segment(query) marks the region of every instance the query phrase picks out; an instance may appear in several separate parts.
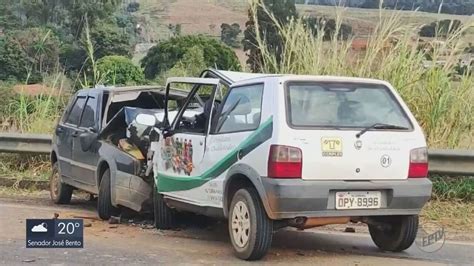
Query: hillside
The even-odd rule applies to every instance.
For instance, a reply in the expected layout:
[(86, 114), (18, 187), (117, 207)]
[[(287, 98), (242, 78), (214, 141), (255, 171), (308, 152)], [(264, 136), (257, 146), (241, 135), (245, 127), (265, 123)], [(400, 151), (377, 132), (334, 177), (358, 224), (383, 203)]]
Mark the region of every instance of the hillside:
[[(145, 29), (145, 35), (148, 42), (155, 42), (171, 37), (173, 33), (170, 26), (180, 25), (181, 29), (181, 34), (203, 34), (217, 38), (220, 38), (220, 25), (223, 23), (238, 23), (243, 31), (247, 20), (247, 1), (243, 0), (174, 0), (170, 1), (164, 0), (140, 0), (141, 5), (140, 10), (136, 14), (141, 24)], [(373, 9), (351, 8), (343, 8), (344, 22), (352, 26), (356, 37), (366, 37), (379, 19), (379, 10)], [(443, 19), (458, 19), (464, 22), (468, 21), (472, 17), (459, 15), (438, 14), (423, 12), (404, 11), (384, 10), (382, 15), (389, 16), (396, 12), (401, 12), (403, 20), (414, 25), (419, 26)], [(296, 5), (300, 14), (306, 16), (323, 16), (329, 18), (335, 17), (335, 8), (330, 6), (308, 5)], [(236, 50), (242, 61), (245, 61), (245, 56), (242, 50)], [(467, 36), (467, 41), (474, 42), (474, 33)]]

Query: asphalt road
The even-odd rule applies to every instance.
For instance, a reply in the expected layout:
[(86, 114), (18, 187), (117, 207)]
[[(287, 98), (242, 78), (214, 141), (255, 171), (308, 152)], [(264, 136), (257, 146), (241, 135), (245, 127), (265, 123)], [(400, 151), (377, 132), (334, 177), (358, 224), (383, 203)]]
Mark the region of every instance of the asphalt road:
[[(48, 265), (52, 264), (79, 265), (101, 265), (124, 264), (128, 265), (151, 264), (248, 264), (233, 257), (225, 223), (203, 219), (195, 216), (184, 217), (180, 231), (160, 231), (144, 226), (126, 224), (112, 225), (96, 219), (94, 203), (76, 199), (70, 206), (54, 206), (46, 198), (28, 198), (16, 199), (0, 198), (0, 264), (5, 265), (30, 264)], [(289, 229), (276, 232), (270, 252), (264, 259), (255, 263), (274, 264), (301, 264), (386, 265), (425, 265), (442, 264), (471, 265), (474, 260), (474, 243), (447, 241), (441, 250), (434, 253), (426, 253), (413, 246), (405, 252), (396, 254), (378, 250), (367, 234), (334, 232), (320, 230), (298, 231)], [(52, 218), (54, 213), (58, 213), (60, 218), (72, 218), (76, 216), (91, 217), (83, 222), (91, 225), (85, 228), (85, 247), (81, 249), (25, 249), (25, 218)]]

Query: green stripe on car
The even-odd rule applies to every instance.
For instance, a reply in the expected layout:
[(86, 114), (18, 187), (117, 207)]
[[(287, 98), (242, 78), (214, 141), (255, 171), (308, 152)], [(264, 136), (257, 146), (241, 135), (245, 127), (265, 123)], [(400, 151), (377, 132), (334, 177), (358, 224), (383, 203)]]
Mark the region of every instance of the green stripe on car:
[(201, 175), (199, 176), (173, 176), (160, 173), (156, 175), (157, 186), (159, 192), (168, 192), (189, 190), (201, 186), (211, 180), (216, 178), (238, 161), (244, 157), (267, 140), (271, 138), (273, 130), (273, 120), (271, 116), (267, 121), (260, 125), (261, 126), (245, 139), (240, 145), (235, 148), (222, 159), (215, 164)]

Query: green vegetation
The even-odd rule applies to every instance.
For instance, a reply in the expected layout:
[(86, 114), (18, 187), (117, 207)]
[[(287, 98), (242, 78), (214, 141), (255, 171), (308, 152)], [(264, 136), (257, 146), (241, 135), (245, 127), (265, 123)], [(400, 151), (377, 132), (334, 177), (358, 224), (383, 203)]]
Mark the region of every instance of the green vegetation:
[(241, 68), (239, 61), (234, 51), (225, 45), (214, 39), (200, 35), (198, 36), (184, 36), (171, 38), (170, 40), (161, 42), (156, 46), (150, 49), (144, 59), (142, 59), (141, 64), (144, 69), (145, 77), (148, 79), (153, 79), (173, 67), (188, 52), (190, 48), (197, 47), (202, 50), (204, 57), (205, 65), (211, 67), (215, 67), (219, 69), (236, 70), (240, 70)]
[(228, 23), (223, 23), (221, 26), (221, 41), (230, 46), (235, 48), (239, 48), (240, 44), (237, 39), (238, 35), (242, 32), (238, 23), (233, 23), (232, 25), (226, 24)]
[[(248, 57), (247, 64), (253, 72), (260, 72), (263, 70), (262, 65), (264, 62), (262, 55), (260, 44), (265, 45), (264, 49), (275, 56), (276, 63), (280, 63), (281, 60), (280, 55), (283, 50), (284, 41), (282, 36), (279, 31), (279, 25), (284, 26), (297, 17), (297, 13), (295, 4), (295, 0), (262, 0), (260, 5), (254, 5), (255, 8), (249, 12), (249, 20), (246, 24), (246, 29), (244, 32), (244, 36), (243, 45)], [(256, 39), (257, 38), (261, 38), (261, 43)]]
[(104, 74), (104, 85), (139, 85), (144, 83), (145, 79), (142, 70), (138, 66), (134, 65), (132, 61), (128, 58), (123, 56), (106, 56), (98, 60), (97, 65), (97, 69), (99, 72)]
[[(336, 9), (337, 30), (327, 43), (323, 35), (319, 35), (315, 38), (313, 32), (307, 28), (302, 17), (283, 24), (273, 15), (272, 19), (284, 44), (283, 49), (277, 53), (269, 45), (266, 38), (261, 33), (260, 29), (256, 30), (256, 40), (263, 60), (262, 71), (268, 73), (278, 73), (355, 76), (387, 80), (396, 88), (407, 103), (424, 130), (430, 147), (453, 148), (473, 145), (470, 143), (473, 125), (474, 105), (472, 105), (474, 80), (470, 75), (458, 76), (454, 75), (456, 66), (463, 46), (462, 35), (472, 23), (465, 26), (442, 40), (435, 40), (430, 55), (435, 62), (442, 59), (447, 62), (442, 66), (435, 65), (425, 66), (426, 51), (418, 49), (418, 41), (412, 39), (415, 28), (402, 20), (399, 12), (387, 17), (380, 15), (380, 20), (368, 39), (365, 51), (359, 54), (354, 54), (351, 48), (353, 40), (341, 41), (338, 35), (342, 21), (343, 9)], [(259, 20), (261, 5), (255, 3), (252, 7), (254, 22)]]
[(118, 29), (116, 25), (110, 24), (105, 24), (91, 29), (91, 37), (93, 44), (96, 58), (100, 58), (111, 55), (118, 55), (122, 56), (131, 57), (131, 47), (129, 41), (129, 37)]
[(462, 28), (462, 24), (461, 21), (457, 20), (451, 20), (445, 19), (447, 20), (442, 20), (438, 22), (432, 22), (431, 24), (425, 25), (420, 29), (419, 35), (422, 37), (437, 37), (437, 36), (446, 38), (447, 36), (452, 34)]
[(436, 176), (430, 178), (433, 182), (433, 195), (435, 199), (440, 200), (458, 200), (468, 202), (474, 202), (474, 177), (455, 178), (451, 178), (444, 176)]
[(41, 28), (29, 28), (24, 30), (14, 30), (8, 33), (4, 39), (0, 41), (0, 79), (5, 80), (13, 78), (19, 80), (28, 80), (31, 84), (42, 80), (42, 75), (56, 72), (59, 60), (59, 50), (60, 44), (58, 39), (52, 31)]
[[(34, 1), (22, 1), (4, 0), (0, 9), (0, 28), (5, 34), (0, 37), (0, 80), (16, 79), (19, 83), (36, 83), (41, 82), (44, 76), (64, 72), (70, 79), (78, 81), (77, 77), (91, 74), (86, 45), (88, 40), (93, 44), (95, 60), (110, 55), (120, 55), (131, 57), (131, 45), (130, 28), (134, 28), (133, 20), (130, 15), (118, 8), (122, 4), (122, 0), (94, 0), (76, 1), (72, 0), (58, 1), (54, 0)], [(85, 36), (86, 27), (90, 36)], [(78, 88), (78, 83), (73, 87)]]
[(198, 47), (192, 47), (184, 54), (183, 58), (176, 63), (172, 68), (167, 71), (163, 73), (159, 79), (159, 84), (166, 84), (166, 78), (170, 77), (189, 76), (196, 77), (200, 75), (202, 71), (206, 68), (206, 64), (203, 51)]

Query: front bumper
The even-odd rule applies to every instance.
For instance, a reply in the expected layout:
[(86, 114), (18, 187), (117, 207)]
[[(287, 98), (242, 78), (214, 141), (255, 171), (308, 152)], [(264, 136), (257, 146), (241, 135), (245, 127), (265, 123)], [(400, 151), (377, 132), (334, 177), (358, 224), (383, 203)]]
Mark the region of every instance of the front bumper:
[[(370, 216), (393, 215), (414, 215), (419, 213), (421, 209), (430, 198), (432, 188), (432, 184), (430, 180), (426, 178), (389, 181), (385, 180), (381, 181), (339, 181), (311, 180), (273, 179), (262, 177), (261, 179), (263, 186), (266, 200), (265, 205), (268, 216), (272, 219), (282, 219), (300, 217), (325, 217), (348, 216)], [(336, 210), (335, 205), (335, 193), (338, 191), (372, 191), (381, 191), (382, 195), (382, 207), (378, 209), (352, 210)]]

